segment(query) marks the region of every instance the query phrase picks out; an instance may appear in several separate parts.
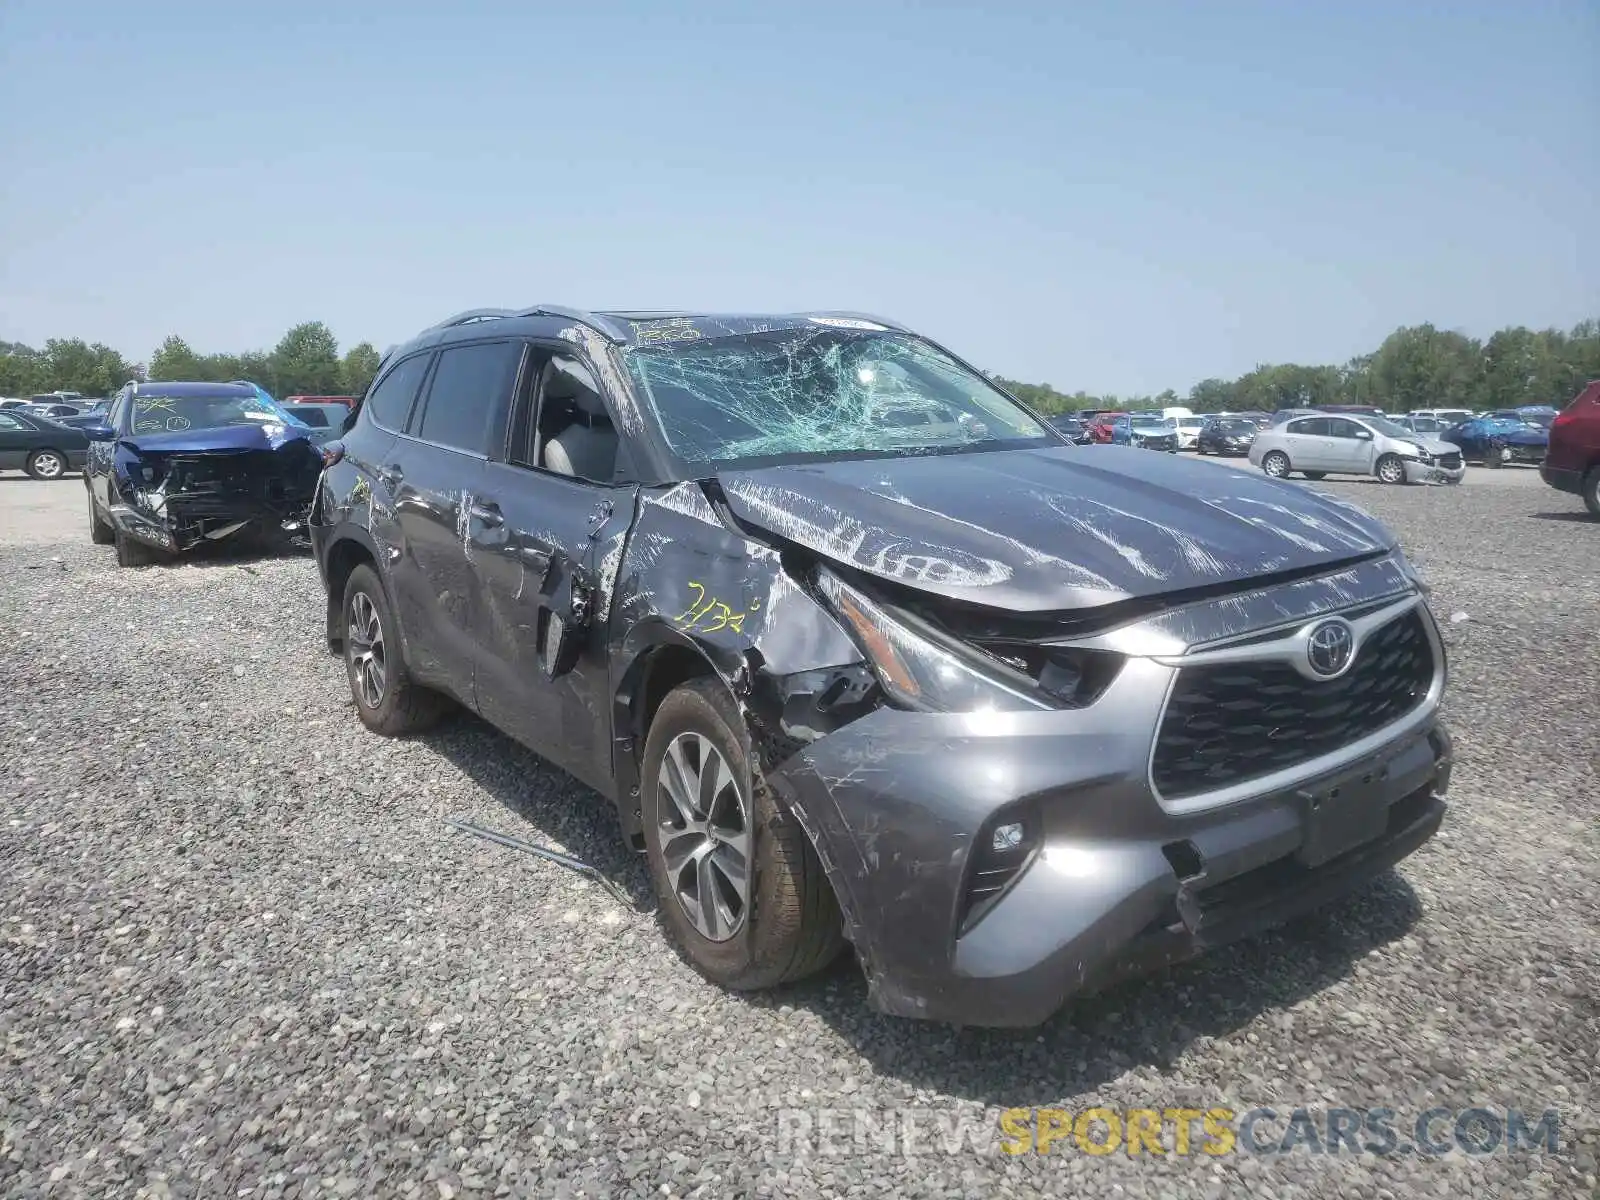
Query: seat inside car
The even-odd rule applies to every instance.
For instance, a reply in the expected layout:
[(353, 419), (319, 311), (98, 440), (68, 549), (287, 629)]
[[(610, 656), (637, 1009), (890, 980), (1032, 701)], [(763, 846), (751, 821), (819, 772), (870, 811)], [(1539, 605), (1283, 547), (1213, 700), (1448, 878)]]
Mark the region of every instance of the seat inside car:
[(544, 468), (563, 475), (608, 482), (614, 477), (619, 438), (595, 383), (586, 368), (577, 360), (559, 355), (551, 359), (542, 372), (540, 422), (545, 435), (541, 457)]

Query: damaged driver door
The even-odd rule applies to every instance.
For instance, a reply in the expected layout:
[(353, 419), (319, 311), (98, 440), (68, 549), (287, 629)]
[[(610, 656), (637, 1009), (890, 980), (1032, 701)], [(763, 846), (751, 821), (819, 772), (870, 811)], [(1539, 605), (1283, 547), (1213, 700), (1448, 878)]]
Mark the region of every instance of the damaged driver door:
[(586, 782), (603, 789), (611, 775), (610, 691), (606, 633), (611, 598), (637, 501), (637, 488), (617, 466), (626, 458), (595, 379), (567, 347), (531, 346), (501, 452), (491, 455), (472, 503), (480, 519), (472, 526), (472, 560), (480, 574), (483, 603), (477, 690), (481, 714), (505, 731)]

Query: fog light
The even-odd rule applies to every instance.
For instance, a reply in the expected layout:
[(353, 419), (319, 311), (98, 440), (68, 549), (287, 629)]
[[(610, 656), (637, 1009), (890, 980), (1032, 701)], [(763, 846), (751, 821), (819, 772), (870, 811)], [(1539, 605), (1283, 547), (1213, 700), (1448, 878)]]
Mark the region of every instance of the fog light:
[(997, 852), (1002, 852), (1014, 849), (1021, 844), (1024, 836), (1024, 828), (1022, 823), (1015, 822), (998, 826), (993, 830), (991, 845), (992, 849)]

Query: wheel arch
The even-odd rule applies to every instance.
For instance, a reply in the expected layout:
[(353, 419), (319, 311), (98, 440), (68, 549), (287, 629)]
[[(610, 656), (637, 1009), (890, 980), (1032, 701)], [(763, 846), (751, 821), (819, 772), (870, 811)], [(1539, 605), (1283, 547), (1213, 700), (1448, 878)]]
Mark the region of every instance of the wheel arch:
[[(329, 652), (337, 654), (343, 651), (342, 607), (345, 587), (356, 566), (365, 564), (372, 568), (386, 592), (392, 615), (398, 628), (399, 620), (389, 582), (375, 545), (365, 531), (353, 527), (339, 531), (330, 542), (322, 560), (326, 587), (325, 633)], [(404, 629), (398, 629), (403, 650), (405, 646)]]
[(664, 698), (676, 687), (698, 678), (717, 678), (735, 704), (741, 706), (734, 681), (738, 676), (739, 664), (717, 661), (728, 657), (685, 635), (661, 620), (634, 627), (623, 650), (624, 662), (613, 691), (613, 733), (612, 760), (618, 818), (624, 838), (636, 851), (644, 848), (640, 810), (640, 767), (651, 723)]

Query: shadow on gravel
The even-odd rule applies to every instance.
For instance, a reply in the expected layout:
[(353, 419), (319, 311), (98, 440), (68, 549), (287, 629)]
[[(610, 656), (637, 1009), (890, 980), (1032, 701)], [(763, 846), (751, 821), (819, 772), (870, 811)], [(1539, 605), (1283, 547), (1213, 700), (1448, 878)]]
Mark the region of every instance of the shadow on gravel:
[(1596, 521), (1586, 511), (1578, 510), (1570, 510), (1559, 512), (1545, 512), (1528, 514), (1534, 519), (1558, 522), (1583, 523)]
[[(633, 898), (636, 909), (654, 908), (654, 896), (642, 858), (623, 844), (612, 803), (474, 715), (460, 709), (433, 730), (417, 739), (453, 764), (504, 807), (514, 820), (491, 824), (496, 830), (543, 846), (555, 839), (564, 853), (589, 863)], [(592, 883), (598, 904), (614, 906), (616, 902)], [(441, 824), (440, 837), (466, 837)], [(507, 855), (519, 855), (518, 851), (506, 849)], [(664, 943), (662, 953), (672, 953)]]
[(164, 555), (150, 566), (156, 569), (239, 567), (249, 569), (252, 563), (292, 559), (314, 560), (309, 547), (279, 546), (252, 541), (237, 541), (226, 539), (218, 542), (204, 542), (179, 555)]
[(858, 1048), (876, 1072), (949, 1095), (1005, 1107), (1047, 1105), (1069, 1096), (1091, 1092), (1142, 1065), (1166, 1071), (1196, 1038), (1225, 1038), (1267, 1011), (1289, 1007), (1339, 981), (1364, 955), (1404, 935), (1421, 916), (1421, 903), (1400, 874), (1391, 871), (1342, 901), (1266, 934), (1225, 947), (1199, 959), (1071, 1001), (1059, 1015), (1041, 1028), (1021, 1030), (958, 1029), (879, 1015), (867, 1008), (865, 984), (852, 966), (782, 992), (750, 998), (753, 1004), (807, 1008)]
[[(1267, 1011), (1287, 1008), (1341, 980), (1362, 956), (1404, 935), (1422, 915), (1421, 905), (1408, 883), (1392, 870), (1345, 899), (1278, 929), (1222, 948), (1202, 958), (1071, 1001), (1055, 1019), (1034, 1030), (966, 1029), (884, 1016), (869, 1008), (865, 980), (849, 953), (825, 973), (800, 984), (742, 998), (754, 1008), (772, 1011), (785, 1007), (810, 1011), (868, 1060), (875, 1072), (945, 1094), (1002, 1106), (1038, 1106), (1094, 1090), (1143, 1065), (1165, 1071), (1197, 1038), (1226, 1038)], [(565, 852), (596, 867), (644, 910), (655, 906), (643, 858), (623, 846), (611, 803), (472, 714), (461, 711), (418, 740), (448, 760), (505, 807), (509, 819), (489, 823), (504, 833), (548, 846), (553, 838)], [(675, 953), (662, 932), (660, 954)], [(440, 838), (462, 836), (440, 825)], [(616, 903), (595, 888), (600, 904)]]

